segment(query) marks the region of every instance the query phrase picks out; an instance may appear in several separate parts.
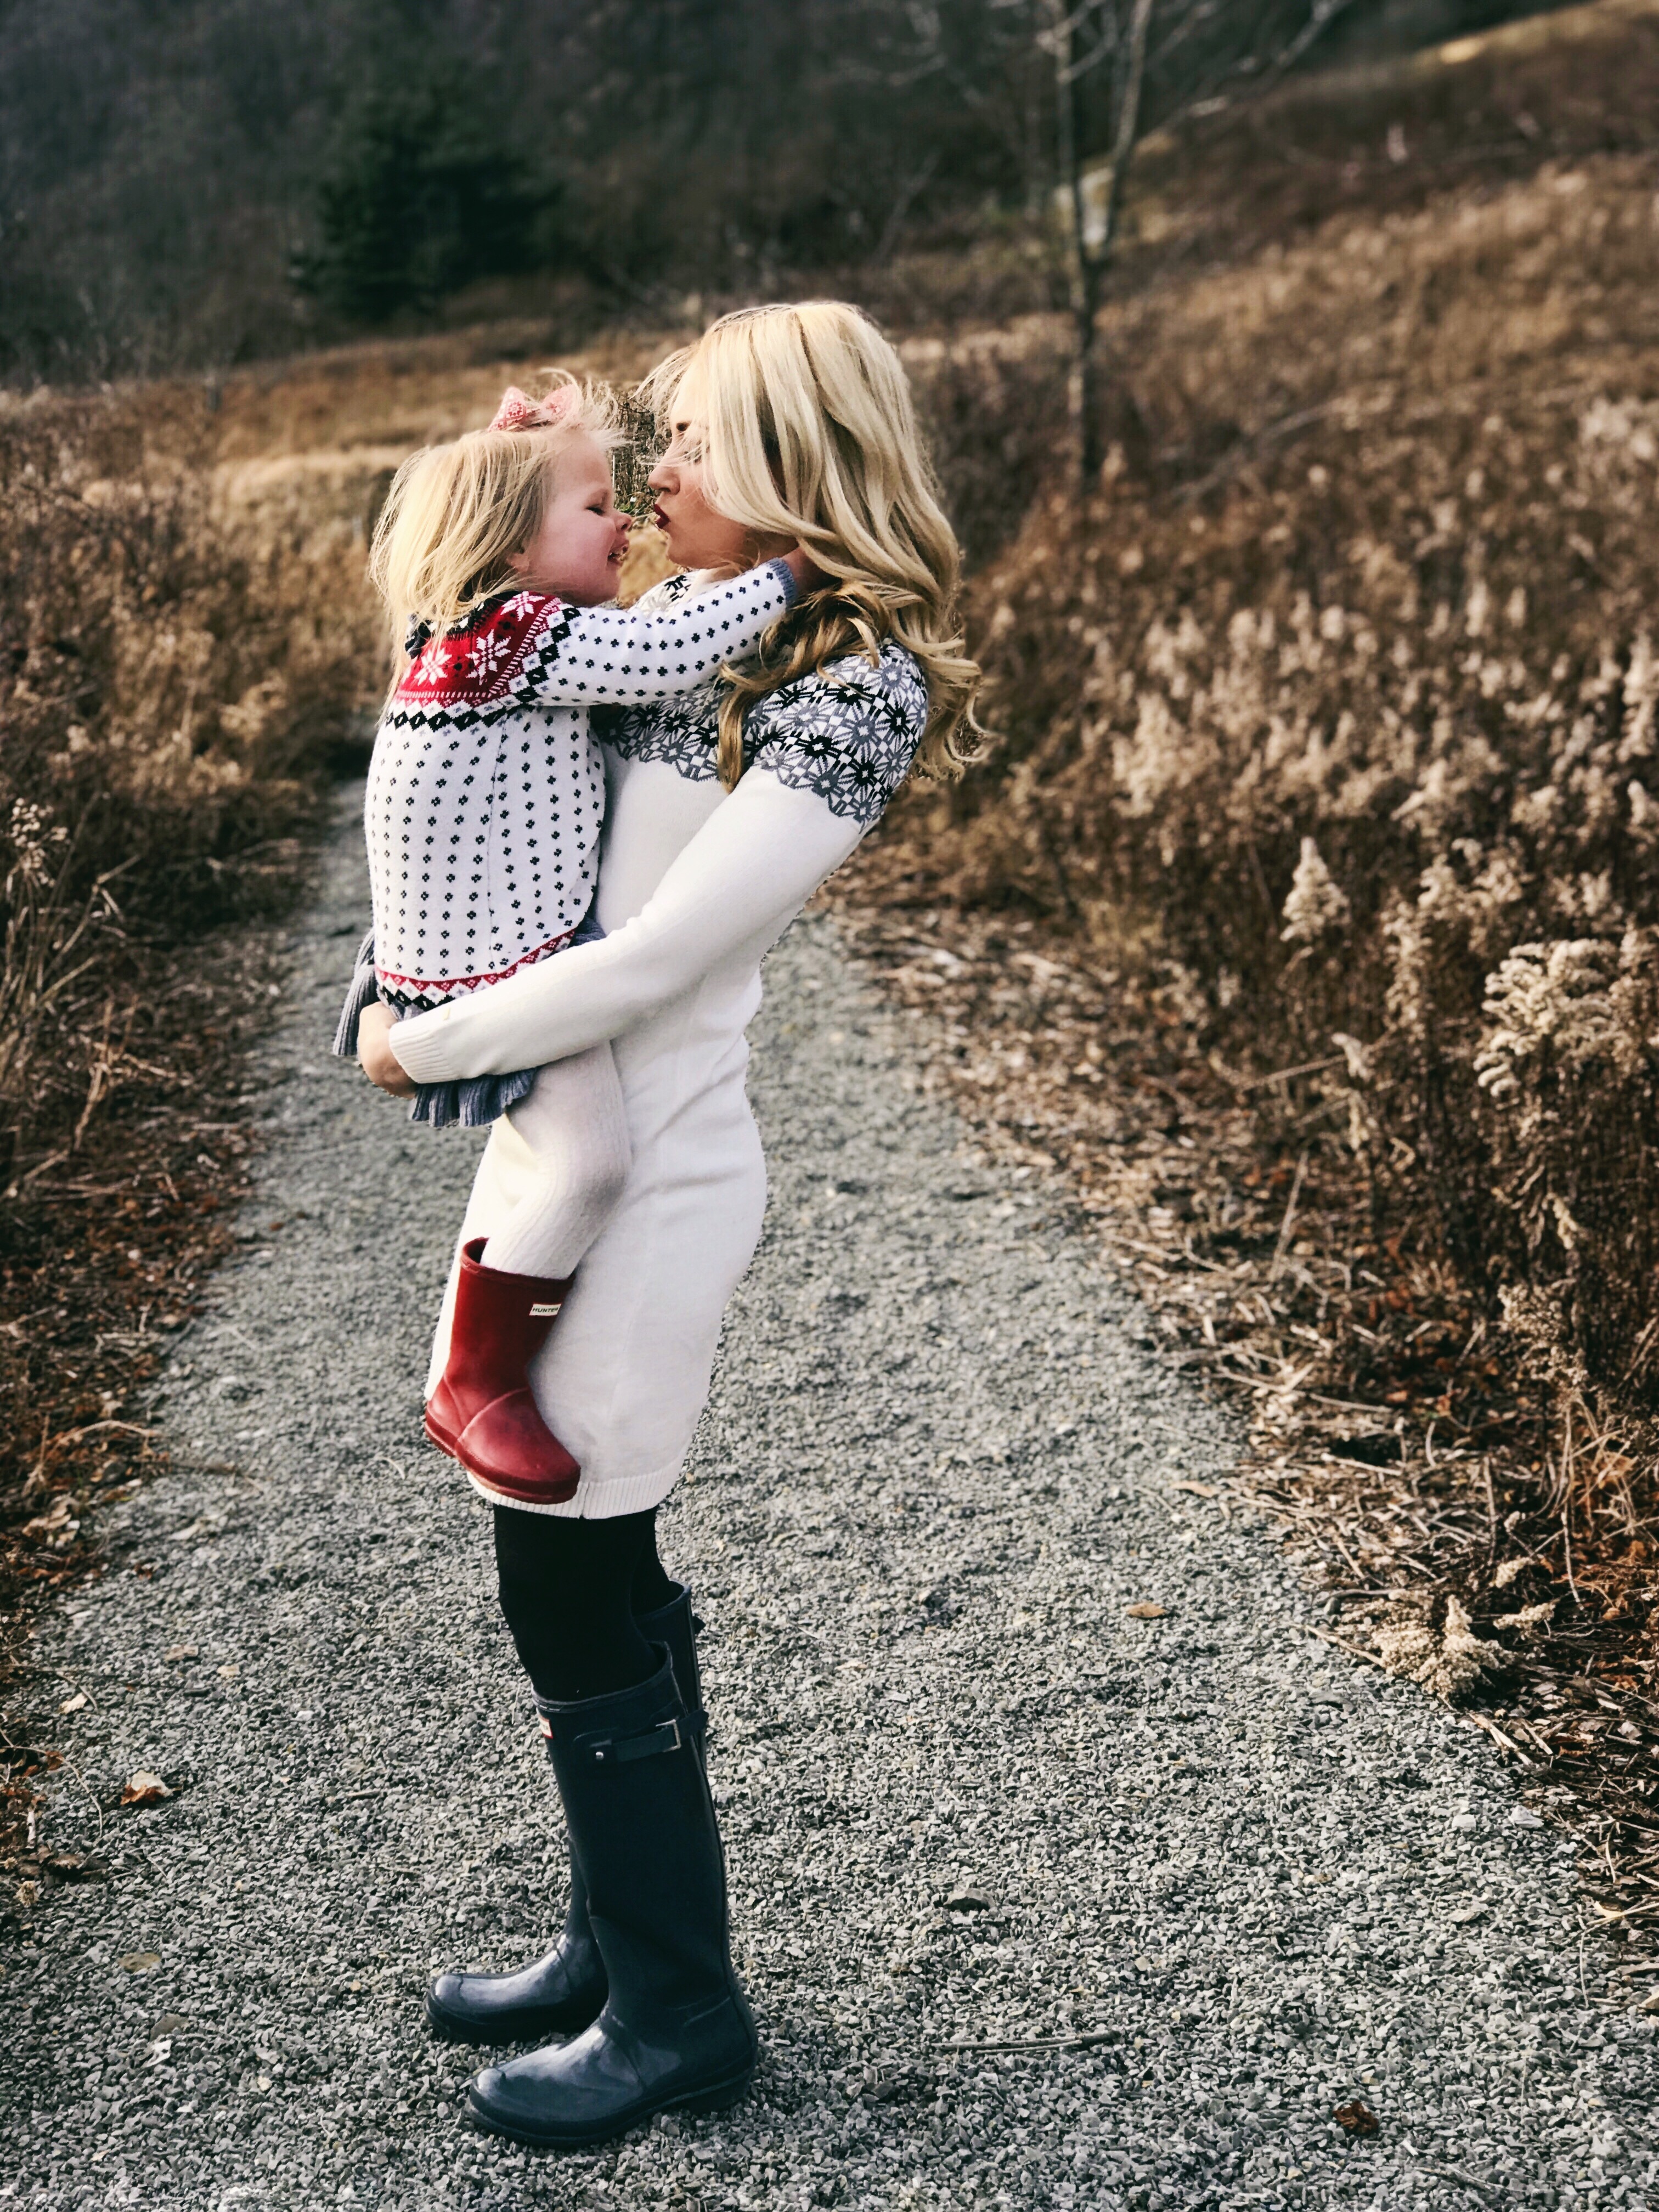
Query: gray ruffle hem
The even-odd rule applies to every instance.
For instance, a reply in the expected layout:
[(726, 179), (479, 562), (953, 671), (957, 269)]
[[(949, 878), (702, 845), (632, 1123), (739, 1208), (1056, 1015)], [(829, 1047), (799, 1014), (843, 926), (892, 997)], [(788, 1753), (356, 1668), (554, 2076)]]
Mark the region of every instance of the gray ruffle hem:
[[(410, 1105), (410, 1120), (439, 1127), (449, 1126), (487, 1127), (529, 1094), (539, 1070), (532, 1069), (419, 1086)], [(354, 1060), (357, 1055), (359, 1024), (362, 1012), (382, 997), (374, 971), (374, 934), (371, 928), (360, 946), (331, 1049), (336, 1056)], [(596, 941), (605, 935), (591, 910), (571, 939), (572, 945)], [(400, 1019), (416, 1010), (394, 1008)]]

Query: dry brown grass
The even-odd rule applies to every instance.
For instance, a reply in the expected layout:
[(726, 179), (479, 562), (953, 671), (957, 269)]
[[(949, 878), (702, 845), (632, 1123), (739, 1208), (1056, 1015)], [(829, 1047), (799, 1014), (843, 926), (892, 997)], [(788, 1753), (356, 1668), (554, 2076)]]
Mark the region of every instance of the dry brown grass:
[[(368, 675), (351, 618), (337, 619), (339, 551), (326, 532), (295, 544), (260, 534), (221, 499), (198, 457), (205, 428), (199, 396), (165, 392), (74, 402), (41, 397), (0, 413), (0, 1593), (11, 1638), (23, 1626), (14, 1601), (86, 1570), (94, 1505), (155, 1463), (154, 1445), (136, 1395), (220, 1248), (247, 1146), (238, 1078), (239, 1045), (258, 1024), (268, 983), (258, 936), (226, 936), (223, 925), (276, 911), (300, 880), (303, 839)], [(40, 1733), (6, 1723), (3, 1752), (9, 1802), (27, 1801)]]
[[(1485, 1294), (1508, 1289), (1510, 1329), (1560, 1356), (1560, 1379), (1623, 1417), (1653, 1412), (1651, 1113), (1656, 835), (1656, 672), (1647, 625), (1659, 578), (1649, 520), (1659, 433), (1640, 354), (1652, 325), (1653, 164), (1613, 161), (1513, 188), (1486, 205), (1336, 234), (1255, 272), (1234, 271), (1122, 319), (1118, 349), (1137, 366), (1120, 399), (1188, 463), (1145, 477), (1116, 447), (1109, 490), (1085, 518), (1050, 505), (977, 588), (1000, 742), (949, 810), (917, 801), (912, 850), (964, 906), (1024, 908), (1112, 960), (1161, 963), (1187, 986), (1194, 1028), (1240, 1081), (1317, 1060), (1293, 1087), (1311, 1146), (1360, 1165), (1380, 1206), (1403, 1209)], [(1446, 306), (1425, 327), (1421, 301), (1437, 293)]]
[(1368, 219), (1420, 210), (1453, 192), (1467, 199), (1503, 183), (1534, 176), (1541, 163), (1650, 148), (1659, 93), (1659, 9), (1651, 0), (1591, 0), (1411, 55), (1306, 76), (1222, 116), (1198, 116), (1146, 143), (1134, 174), (1127, 236), (1134, 289), (1279, 246), (1325, 228), (1334, 215), (1355, 211)]
[(995, 743), (958, 794), (907, 797), (840, 892), (851, 923), (902, 1001), (927, 1010), (936, 1074), (1001, 1146), (1065, 1167), (1182, 1358), (1237, 1388), (1251, 1407), (1258, 1455), (1248, 1485), (1324, 1571), (1344, 1638), (1443, 1691), (1516, 1715), (1509, 1739), (1543, 1806), (1590, 1801), (1601, 1875), (1621, 1911), (1659, 1874), (1654, 1557), (1659, 1540), (1659, 1186), (1655, 1185), (1659, 1025), (1652, 505), (1659, 465), (1653, 155), (1605, 154), (1444, 192), (1381, 216), (1355, 212), (1183, 276), (1177, 266), (1110, 313), (1112, 456), (1087, 513), (1045, 499), (973, 592)]

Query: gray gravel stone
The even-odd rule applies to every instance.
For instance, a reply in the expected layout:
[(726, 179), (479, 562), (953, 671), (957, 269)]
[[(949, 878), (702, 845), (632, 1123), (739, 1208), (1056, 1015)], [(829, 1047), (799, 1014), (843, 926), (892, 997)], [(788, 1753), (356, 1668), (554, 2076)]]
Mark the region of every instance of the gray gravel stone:
[[(244, 1243), (179, 1348), (163, 1401), (179, 1469), (121, 1510), (111, 1572), (40, 1637), (38, 1659), (88, 1694), (52, 1814), (57, 1849), (93, 1842), (93, 1807), (143, 1766), (177, 1793), (154, 1810), (102, 1815), (111, 1881), (56, 1892), (0, 1980), (0, 2205), (171, 2208), (845, 2207), (1623, 2207), (1659, 2203), (1659, 2138), (1649, 2103), (1655, 2019), (1585, 2002), (1571, 1852), (1552, 1833), (1510, 1826), (1510, 1785), (1465, 1723), (1319, 1645), (1298, 1623), (1313, 1617), (1265, 1535), (1198, 1492), (1237, 1448), (1226, 1419), (1133, 1342), (1140, 1325), (1054, 1191), (976, 1168), (823, 917), (799, 925), (772, 959), (751, 1082), (774, 1176), (766, 1243), (732, 1310), (714, 1401), (664, 1537), (705, 1614), (712, 1773), (726, 1826), (738, 1943), (765, 2041), (756, 2089), (738, 2108), (561, 2160), (475, 2137), (457, 2117), (473, 2057), (428, 2039), (418, 2000), (433, 1968), (526, 1956), (556, 1917), (562, 1852), (527, 1697), (493, 1605), (486, 1516), (417, 1431), (428, 1329), (477, 1139), (415, 1129), (325, 1051), (364, 901), (349, 822), (294, 950), (292, 988), (263, 1060), (270, 1133)], [(1350, 2142), (1331, 2114), (1357, 2095), (1381, 2116), (1379, 2136)], [(949, 2046), (1081, 2037), (1083, 2047), (1008, 2052)]]

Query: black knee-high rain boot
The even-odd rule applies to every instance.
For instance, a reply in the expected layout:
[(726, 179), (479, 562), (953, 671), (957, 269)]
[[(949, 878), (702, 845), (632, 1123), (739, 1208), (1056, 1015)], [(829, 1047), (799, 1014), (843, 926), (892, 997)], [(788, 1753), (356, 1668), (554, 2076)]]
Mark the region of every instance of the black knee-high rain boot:
[(635, 1616), (641, 1632), (649, 1644), (666, 1646), (701, 1757), (708, 1723), (703, 1705), (696, 1640), (700, 1624), (694, 1615), (689, 1588), (676, 1584), (676, 1595), (662, 1608)]
[[(606, 1992), (605, 1971), (589, 1924), (586, 1883), (572, 1848), (569, 1900), (563, 1931), (551, 1953), (519, 1969), (501, 1973), (447, 1972), (429, 1984), (425, 2005), (430, 2026), (448, 2040), (489, 2045), (577, 2033), (598, 2016)], [(682, 1585), (667, 1606), (636, 1618), (647, 1643), (666, 1646), (699, 1751), (705, 1726), (695, 1643), (695, 1626), (689, 1591)]]
[(469, 2092), (467, 2114), (479, 2127), (538, 2145), (569, 2148), (609, 2139), (663, 2109), (710, 2110), (733, 2100), (749, 2083), (757, 2048), (754, 2024), (730, 1962), (724, 1862), (711, 1798), (688, 1713), (666, 1650), (652, 1680), (628, 1692), (578, 1703), (540, 1705), (551, 1726), (550, 1752), (576, 1854), (587, 1875), (590, 1922), (607, 1974), (608, 1993), (600, 2015), (580, 2036), (480, 2072)]

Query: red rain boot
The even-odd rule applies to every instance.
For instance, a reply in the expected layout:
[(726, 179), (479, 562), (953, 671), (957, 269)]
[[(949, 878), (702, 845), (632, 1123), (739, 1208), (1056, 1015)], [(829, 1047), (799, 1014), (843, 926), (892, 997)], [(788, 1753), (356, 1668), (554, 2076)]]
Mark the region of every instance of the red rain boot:
[(440, 1449), (456, 1459), (478, 1483), (507, 1503), (534, 1505), (568, 1501), (577, 1491), (578, 1464), (544, 1424), (526, 1379), (528, 1366), (544, 1342), (572, 1279), (539, 1279), (489, 1268), (480, 1260), (487, 1240), (478, 1237), (463, 1247), (450, 1346), (444, 1374), (425, 1408), (425, 1432)]

